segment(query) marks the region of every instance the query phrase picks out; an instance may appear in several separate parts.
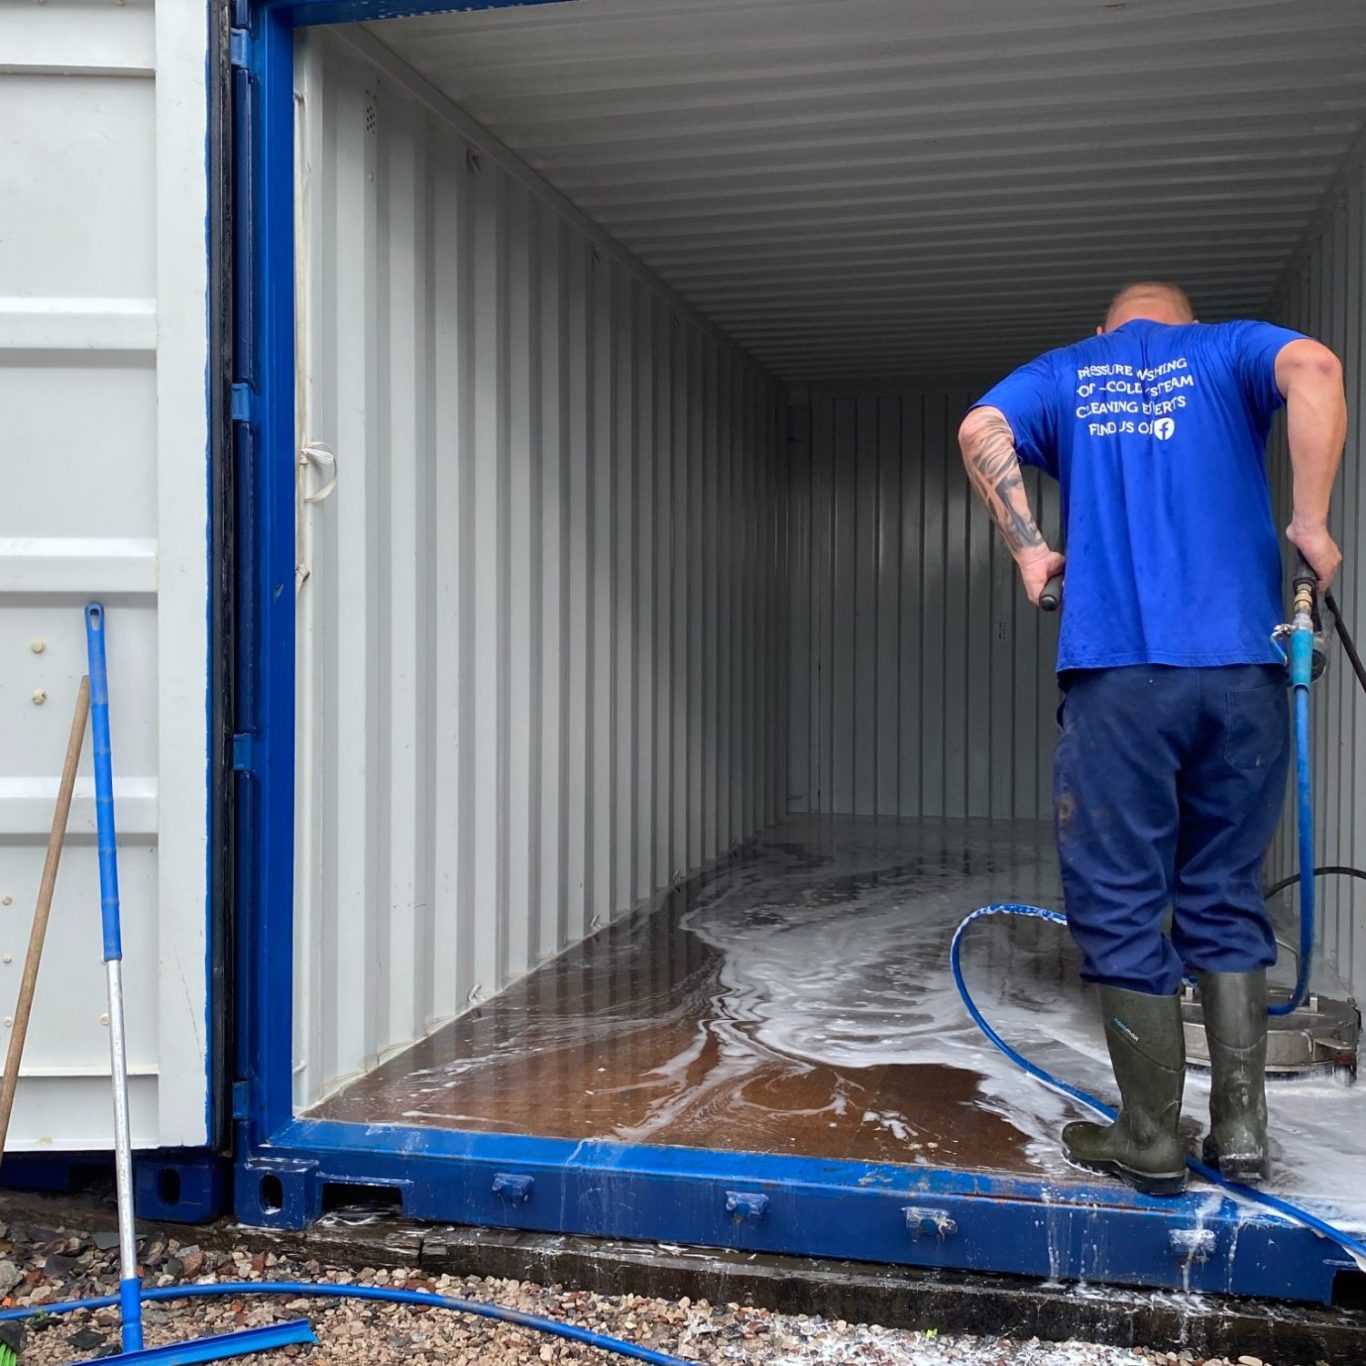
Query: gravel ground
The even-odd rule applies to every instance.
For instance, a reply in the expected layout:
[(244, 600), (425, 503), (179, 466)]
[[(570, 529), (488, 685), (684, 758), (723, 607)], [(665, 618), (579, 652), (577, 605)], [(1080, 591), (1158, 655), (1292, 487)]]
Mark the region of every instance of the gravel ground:
[[(270, 1253), (219, 1253), (153, 1233), (142, 1244), (147, 1285), (264, 1279), (391, 1285), (483, 1300), (562, 1319), (702, 1363), (763, 1363), (774, 1366), (857, 1363), (863, 1366), (1164, 1366), (1169, 1363), (1233, 1366), (1221, 1358), (1114, 1348), (1079, 1342), (1057, 1344), (912, 1332), (729, 1305), (595, 1294), (508, 1280), (431, 1278), (412, 1270), (331, 1270), (314, 1261), (294, 1262)], [(359, 1302), (228, 1298), (145, 1307), (148, 1346), (299, 1317), (309, 1317), (320, 1340), (317, 1347), (290, 1347), (237, 1360), (257, 1366), (278, 1366), (284, 1357), (309, 1366), (438, 1366), (511, 1366), (515, 1363), (597, 1366), (626, 1359), (511, 1326), (447, 1312)], [(108, 1294), (118, 1283), (112, 1236), (15, 1225), (0, 1224), (0, 1289), (7, 1307)], [(118, 1346), (118, 1315), (108, 1310), (39, 1320), (31, 1326), (22, 1355), (23, 1366), (52, 1366), (114, 1354)], [(1274, 1366), (1244, 1356), (1242, 1366)]]

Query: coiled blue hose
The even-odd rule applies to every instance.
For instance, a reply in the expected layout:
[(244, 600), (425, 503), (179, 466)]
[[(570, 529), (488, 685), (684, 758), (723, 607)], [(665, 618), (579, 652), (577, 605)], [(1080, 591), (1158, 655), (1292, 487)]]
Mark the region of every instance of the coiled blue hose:
[[(379, 1301), (421, 1307), (442, 1309), (498, 1320), (660, 1366), (691, 1366), (681, 1358), (631, 1343), (567, 1323), (486, 1302), (389, 1287), (300, 1282), (252, 1282), (248, 1281), (143, 1289), (143, 1302), (159, 1302), (222, 1296), (278, 1296)], [(114, 1307), (120, 1303), (117, 1294), (0, 1311), (0, 1322)]]
[[(1066, 926), (1066, 917), (1057, 911), (1021, 903), (999, 903), (982, 907), (969, 914), (957, 927), (949, 951), (950, 966), (955, 986), (970, 1017), (991, 1043), (1022, 1070), (1051, 1089), (1084, 1105), (1108, 1121), (1113, 1122), (1117, 1112), (1090, 1094), (1057, 1078), (1029, 1060), (999, 1036), (985, 1018), (968, 991), (961, 964), (961, 948), (966, 931), (975, 921), (989, 916), (1006, 915), (1037, 918)], [(1223, 1177), (1217, 1170), (1191, 1157), (1186, 1158), (1187, 1167), (1200, 1177), (1308, 1229), (1338, 1245), (1366, 1271), (1366, 1241), (1281, 1198)]]

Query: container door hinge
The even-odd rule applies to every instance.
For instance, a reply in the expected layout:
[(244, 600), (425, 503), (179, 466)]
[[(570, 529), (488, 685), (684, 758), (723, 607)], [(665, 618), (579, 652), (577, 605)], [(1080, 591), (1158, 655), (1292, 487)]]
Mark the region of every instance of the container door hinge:
[(230, 414), (232, 422), (249, 425), (255, 421), (255, 394), (252, 386), (244, 382), (236, 382), (231, 385)]
[(229, 53), (230, 65), (235, 69), (246, 70), (249, 64), (249, 49), (250, 33), (244, 28), (232, 27), (229, 31)]
[(247, 773), (254, 772), (256, 767), (256, 735), (251, 732), (235, 733), (232, 738), (232, 768), (234, 772)]
[(249, 1117), (250, 1099), (250, 1082), (243, 1080), (233, 1082), (232, 1089), (232, 1118), (237, 1121), (244, 1121)]

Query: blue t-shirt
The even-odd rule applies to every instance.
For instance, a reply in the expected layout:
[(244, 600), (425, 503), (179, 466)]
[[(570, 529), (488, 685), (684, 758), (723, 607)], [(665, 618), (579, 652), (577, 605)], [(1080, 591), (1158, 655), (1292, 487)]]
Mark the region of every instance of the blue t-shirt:
[(1134, 319), (1115, 330), (1045, 354), (1002, 380), (978, 401), (1000, 409), (1009, 421), (1021, 461), (1044, 469), (1060, 481), (1066, 539), (1066, 580), (1057, 669), (1062, 670), (1152, 663), (1195, 667), (1279, 661), (1270, 634), (1283, 617), (1279, 544), (1265, 463), (1265, 445), (1274, 412), (1282, 403), (1273, 367), (1280, 348), (1302, 334), (1259, 321), (1174, 325)]

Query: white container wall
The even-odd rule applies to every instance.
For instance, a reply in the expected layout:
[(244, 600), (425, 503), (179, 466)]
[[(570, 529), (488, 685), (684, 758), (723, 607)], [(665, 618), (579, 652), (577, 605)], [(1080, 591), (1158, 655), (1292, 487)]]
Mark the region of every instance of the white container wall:
[[(1366, 312), (1366, 148), (1360, 147), (1333, 192), (1307, 246), (1290, 271), (1273, 306), (1272, 318), (1330, 344), (1345, 364), (1350, 418), (1346, 454), (1334, 497), (1331, 528), (1345, 555), (1343, 571), (1334, 591), (1350, 633), (1361, 648), (1366, 632), (1362, 603), (1366, 588), (1366, 488), (1361, 466), (1362, 441), (1366, 431), (1366, 359), (1363, 317)], [(1329, 670), (1313, 691), (1316, 862), (1366, 868), (1366, 769), (1358, 762), (1366, 736), (1366, 700), (1336, 639), (1328, 639)], [(1320, 950), (1323, 962), (1353, 990), (1358, 1000), (1366, 998), (1366, 885), (1353, 878), (1332, 877), (1319, 880)], [(1297, 868), (1292, 800), (1269, 865), (1275, 876), (1286, 876)], [(1281, 522), (1290, 516), (1290, 469), (1281, 431), (1274, 459)], [(1284, 893), (1276, 907), (1287, 918), (1299, 903)]]
[[(12, 1014), (77, 687), (86, 667), (82, 606), (97, 597), (107, 604), (112, 732), (124, 921), (133, 1138), (138, 1147), (202, 1144), (207, 1138), (207, 529), (206, 4), (136, 2), (113, 6), (55, 0), (0, 9), (0, 486), (0, 998), (6, 1027)], [(6, 1150), (99, 1150), (112, 1142), (92, 778), (87, 740)]]
[[(932, 382), (900, 392), (844, 386), (793, 391), (789, 469), (789, 811), (872, 815), (1049, 819), (1057, 695), (1051, 679), (1058, 623), (1030, 606), (989, 518), (972, 496), (958, 453), (956, 434), (960, 417), (991, 381)], [(1052, 535), (1059, 518), (1056, 485), (1031, 473), (1028, 480), (1042, 526)]]
[(782, 635), (778, 500), (781, 390), (529, 170), (364, 33), (344, 30), (302, 38), (298, 66), (301, 163), (301, 444), (336, 451), (336, 490), (312, 503), (330, 475), (316, 461), (301, 470), (296, 937), (296, 1103), (304, 1107), (771, 821), (781, 806), (780, 724)]

